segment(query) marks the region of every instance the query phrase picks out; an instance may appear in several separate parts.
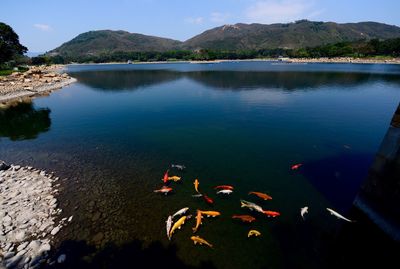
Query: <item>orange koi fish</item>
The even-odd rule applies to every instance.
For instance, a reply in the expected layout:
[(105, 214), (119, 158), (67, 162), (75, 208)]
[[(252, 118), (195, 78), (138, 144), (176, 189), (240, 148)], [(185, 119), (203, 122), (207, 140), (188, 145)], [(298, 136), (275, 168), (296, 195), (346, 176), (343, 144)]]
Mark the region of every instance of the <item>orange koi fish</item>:
[(198, 179), (195, 179), (194, 184), (193, 182), (196, 192), (199, 193), (198, 189), (199, 183)]
[(208, 217), (213, 217), (220, 216), (221, 214), (220, 212), (216, 211), (200, 211), (202, 215), (206, 215)]
[(239, 219), (243, 221), (241, 222), (248, 222), (250, 223), (256, 220), (257, 219), (252, 216), (248, 215), (234, 215), (233, 214), (232, 219)]
[(261, 212), (264, 214), (268, 216), (268, 217), (272, 217), (274, 218), (281, 215), (279, 212), (264, 210), (266, 211)]
[(252, 191), (247, 194), (250, 194), (248, 195), (253, 194), (264, 200), (272, 200), (272, 197), (264, 193), (258, 192), (254, 192)]
[(194, 234), (198, 229), (199, 227), (202, 223), (201, 219), (203, 218), (200, 210), (197, 210), (197, 214), (195, 218), (196, 218), (196, 225), (193, 229), (192, 227), (193, 231)]

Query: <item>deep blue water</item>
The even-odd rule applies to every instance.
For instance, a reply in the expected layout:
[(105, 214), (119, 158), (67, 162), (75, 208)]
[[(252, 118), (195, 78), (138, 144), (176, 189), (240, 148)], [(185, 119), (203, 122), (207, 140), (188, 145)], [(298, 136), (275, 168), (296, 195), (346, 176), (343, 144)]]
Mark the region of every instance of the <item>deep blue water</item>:
[[(326, 213), (325, 207), (333, 208), (347, 216), (358, 189), (365, 177), (400, 99), (400, 65), (324, 64), (291, 64), (264, 62), (227, 62), (207, 64), (72, 65), (66, 70), (79, 81), (48, 96), (35, 99), (33, 103), (2, 110), (0, 116), (0, 159), (50, 170), (65, 179), (60, 199), (65, 215), (74, 214), (74, 221), (61, 235), (60, 245), (69, 242), (65, 248), (75, 249), (74, 241), (95, 246), (100, 253), (110, 245), (119, 247), (135, 242), (159, 252), (169, 253), (185, 265), (212, 265), (218, 268), (260, 268), (318, 267), (324, 263), (324, 251), (344, 224)], [(168, 215), (188, 205), (194, 215), (197, 208), (217, 210), (223, 214), (218, 219), (206, 220), (197, 234), (215, 245), (214, 250), (196, 246), (189, 240), (194, 221), (190, 221), (168, 242), (165, 233), (165, 221)], [(182, 183), (172, 184), (175, 192), (167, 197), (152, 192), (162, 186), (161, 178), (171, 163), (184, 163), (187, 168), (185, 172), (170, 172), (182, 176)], [(264, 208), (281, 212), (281, 217), (269, 219), (240, 208), (240, 198), (258, 203)], [(216, 204), (209, 206), (200, 199), (191, 197), (194, 192), (192, 181), (199, 178), (201, 191), (214, 199)], [(213, 185), (230, 184), (235, 186), (235, 192), (229, 197), (216, 196)], [(253, 214), (258, 220), (247, 226), (231, 219), (231, 214)], [(262, 201), (248, 195), (249, 191), (265, 192), (273, 197), (273, 201)], [(254, 228), (263, 233), (260, 238), (247, 238), (247, 231)], [(302, 206), (309, 206), (310, 212), (305, 222), (299, 215)], [(290, 166), (296, 163), (305, 164), (297, 171), (291, 171)]]

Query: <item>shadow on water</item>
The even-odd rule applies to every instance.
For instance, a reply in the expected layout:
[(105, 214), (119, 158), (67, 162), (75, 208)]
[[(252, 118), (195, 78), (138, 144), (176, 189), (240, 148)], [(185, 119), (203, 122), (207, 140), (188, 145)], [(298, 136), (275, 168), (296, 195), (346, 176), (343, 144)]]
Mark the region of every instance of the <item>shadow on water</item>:
[(310, 72), (306, 73), (302, 72), (262, 72), (258, 71), (250, 72), (220, 71), (202, 71), (180, 72), (172, 70), (135, 70), (103, 71), (90, 71), (78, 72), (71, 74), (81, 83), (99, 90), (119, 91), (124, 90), (134, 90), (141, 87), (149, 86), (172, 81), (185, 78), (215, 89), (226, 90), (238, 90), (264, 88), (269, 88), (290, 91), (298, 89), (302, 90), (306, 89), (317, 88), (323, 86), (331, 86), (340, 85), (344, 88), (372, 82), (381, 81), (400, 84), (400, 79), (398, 75), (386, 74), (350, 73), (328, 72)]
[(7, 137), (14, 141), (18, 140), (33, 139), (37, 137), (41, 133), (46, 132), (50, 129), (51, 123), (50, 115), (51, 111), (49, 108), (44, 108), (36, 109), (32, 103), (18, 103), (17, 105), (11, 106), (4, 109), (0, 109), (0, 137)]
[(330, 157), (305, 164), (300, 171), (313, 185), (321, 193), (331, 202), (333, 206), (339, 210), (347, 211), (351, 205), (359, 189), (361, 184), (368, 174), (368, 170), (374, 158), (374, 154), (362, 153), (357, 154), (343, 153), (341, 155)]
[(199, 267), (195, 267), (187, 265), (176, 256), (177, 248), (175, 245), (165, 247), (159, 242), (152, 243), (148, 246), (144, 247), (141, 241), (137, 240), (118, 246), (111, 243), (107, 244), (99, 250), (95, 246), (89, 245), (84, 241), (72, 241), (68, 240), (61, 243), (60, 248), (54, 253), (56, 258), (62, 253), (66, 254), (67, 260), (62, 264), (56, 264), (52, 266), (47, 266), (47, 268), (72, 268), (76, 269), (105, 268), (211, 268), (217, 268), (210, 262), (204, 262), (200, 263)]
[(365, 214), (355, 207), (351, 207), (349, 214), (356, 222), (352, 223), (343, 223), (338, 228), (334, 238), (328, 246), (327, 253), (325, 260), (325, 268), (398, 268), (398, 256), (400, 252), (400, 243), (393, 240), (373, 223)]

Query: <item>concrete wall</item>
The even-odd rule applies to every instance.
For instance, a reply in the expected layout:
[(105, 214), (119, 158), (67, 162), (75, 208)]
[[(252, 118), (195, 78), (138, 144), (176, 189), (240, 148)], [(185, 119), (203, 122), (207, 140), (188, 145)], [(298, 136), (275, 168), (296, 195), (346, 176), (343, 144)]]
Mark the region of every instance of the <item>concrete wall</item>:
[(353, 204), (367, 214), (369, 218), (394, 239), (400, 241), (400, 104), (393, 117), (389, 128), (383, 140), (379, 150), (371, 167), (367, 178), (360, 190)]

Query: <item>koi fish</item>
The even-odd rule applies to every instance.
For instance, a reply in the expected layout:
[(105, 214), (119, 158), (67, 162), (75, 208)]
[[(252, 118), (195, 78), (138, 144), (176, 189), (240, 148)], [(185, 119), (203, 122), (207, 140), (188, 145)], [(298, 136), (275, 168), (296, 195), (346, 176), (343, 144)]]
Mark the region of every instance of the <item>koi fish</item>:
[(325, 208), (331, 213), (331, 215), (337, 216), (336, 217), (344, 220), (348, 222), (355, 222), (351, 220), (347, 218), (346, 218), (335, 211), (329, 208)]
[(182, 216), (173, 226), (170, 231), (169, 239), (170, 238), (171, 238), (173, 234), (176, 229), (180, 229), (183, 224), (184, 224), (187, 217), (188, 216)]
[(183, 170), (186, 168), (185, 165), (173, 164), (171, 164), (171, 168), (177, 168), (177, 169), (182, 171)]
[(221, 185), (214, 187), (214, 189), (218, 189), (233, 190), (234, 188), (234, 187), (230, 185)]
[(166, 196), (171, 190), (172, 192), (172, 188), (171, 187), (163, 186), (162, 188), (158, 190), (154, 190), (154, 192), (159, 193), (157, 192), (164, 193)]
[(200, 210), (197, 210), (197, 214), (195, 218), (196, 218), (196, 225), (193, 229), (192, 227), (193, 231), (194, 234), (198, 229), (199, 227), (202, 223), (201, 219), (203, 218)]
[(190, 239), (194, 242), (195, 246), (198, 242), (200, 245), (204, 244), (210, 247), (211, 249), (213, 246), (213, 245), (209, 243), (205, 240), (201, 238), (198, 236), (192, 236)]
[(303, 164), (301, 163), (297, 163), (299, 164), (295, 164), (291, 166), (291, 170), (296, 170), (300, 168)]
[(179, 181), (180, 179), (181, 181), (181, 177), (176, 176), (175, 176), (168, 177), (168, 180), (173, 180), (175, 182)]
[(196, 198), (200, 197), (204, 196), (203, 195), (199, 193), (199, 194), (192, 195), (192, 197), (196, 197)]
[(167, 183), (168, 179), (168, 175), (169, 169), (165, 172), (163, 179), (161, 180), (165, 183)]
[(258, 192), (254, 192), (252, 191), (247, 194), (250, 194), (248, 195), (253, 194), (264, 200), (272, 200), (272, 197), (264, 193)]
[(196, 192), (199, 193), (198, 189), (199, 183), (198, 179), (195, 179), (194, 184), (193, 182)]
[(220, 212), (216, 211), (200, 211), (202, 215), (206, 215), (208, 217), (213, 217), (220, 216), (221, 214)]
[(273, 217), (274, 218), (281, 215), (279, 214), (281, 213), (274, 211), (270, 211), (266, 210), (266, 211), (261, 212), (269, 217)]
[(256, 236), (256, 237), (261, 235), (261, 233), (259, 231), (255, 230), (250, 230), (248, 233), (248, 237), (253, 236), (253, 235)]
[(307, 206), (302, 208), (301, 209), (300, 214), (301, 212), (301, 218), (302, 216), (303, 220), (305, 220), (304, 216), (307, 212), (308, 214), (308, 207)]
[(234, 191), (227, 189), (223, 189), (221, 190), (220, 190), (216, 193), (218, 194), (222, 193), (223, 194), (228, 194), (228, 195), (232, 193)]
[(167, 220), (166, 223), (167, 236), (169, 240), (171, 239), (170, 234), (171, 229), (173, 221), (172, 220), (173, 217), (170, 215)]
[(189, 211), (189, 207), (184, 207), (186, 208), (183, 208), (179, 210), (171, 216), (173, 217), (171, 218), (175, 218), (174, 217), (182, 215), (186, 213), (187, 211), (188, 209)]
[(211, 198), (204, 194), (203, 196), (202, 196), (205, 201), (209, 204), (213, 204), (214, 202)]
[(250, 223), (256, 220), (255, 218), (249, 215), (234, 215), (233, 214), (232, 219), (239, 219), (243, 221), (241, 222), (248, 222)]
[(241, 204), (241, 207), (246, 207), (250, 209), (250, 210), (254, 210), (262, 213), (264, 212), (262, 208), (261, 207), (261, 206), (254, 204), (254, 203), (243, 200), (240, 200)]

